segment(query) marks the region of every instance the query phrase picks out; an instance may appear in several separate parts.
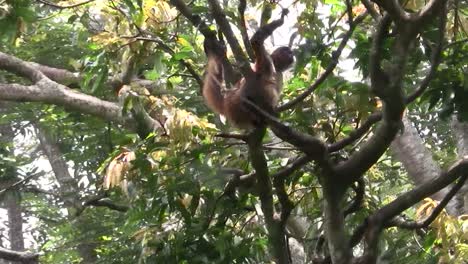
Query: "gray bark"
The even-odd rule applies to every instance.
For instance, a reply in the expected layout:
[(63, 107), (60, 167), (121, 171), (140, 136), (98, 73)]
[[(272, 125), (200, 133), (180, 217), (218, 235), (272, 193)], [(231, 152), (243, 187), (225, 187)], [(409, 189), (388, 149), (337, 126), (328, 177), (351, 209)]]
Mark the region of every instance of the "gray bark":
[(24, 245), (23, 230), (23, 222), (21, 202), (21, 197), (19, 191), (15, 190), (7, 193), (5, 200), (5, 204), (7, 209), (8, 215), (9, 231), (10, 249), (17, 251), (24, 251), (25, 247)]
[[(0, 82), (0, 99), (5, 101), (32, 102), (39, 102), (67, 107), (65, 108), (92, 115), (108, 121), (119, 123), (132, 130), (138, 132), (143, 127), (148, 130), (155, 131), (160, 128), (159, 122), (151, 118), (141, 105), (138, 109), (134, 107), (135, 116), (128, 115), (124, 117), (122, 114), (123, 106), (116, 103), (103, 100), (69, 88), (50, 79), (45, 73), (41, 72), (35, 64), (23, 61), (13, 56), (0, 52), (0, 69), (2, 69), (28, 79), (34, 84), (30, 85), (23, 85), (16, 83), (4, 83)], [(49, 67), (45, 72), (56, 79), (60, 74), (56, 76), (50, 73), (51, 69)]]
[[(6, 191), (3, 197), (3, 202), (7, 211), (8, 227), (8, 237), (10, 244), (10, 249), (14, 251), (24, 251), (23, 222), (21, 203), (21, 195), (17, 188), (13, 188), (7, 191)], [(10, 124), (0, 125), (0, 141), (7, 144), (13, 142), (14, 138), (14, 132), (12, 129)], [(7, 180), (0, 185), (0, 190), (8, 187), (15, 182), (18, 181), (16, 173), (16, 168), (13, 166), (7, 169), (7, 175), (4, 175)], [(7, 107), (6, 103), (0, 103), (0, 112), (4, 112)], [(7, 263), (17, 263), (15, 262), (4, 262)], [(13, 154), (12, 152), (7, 154)]]
[(39, 264), (38, 259), (39, 255), (35, 253), (32, 253), (20, 251), (15, 251), (0, 247), (0, 258), (12, 261), (15, 261), (15, 263), (32, 264)]
[[(38, 138), (40, 142), (40, 145), (44, 153), (47, 157), (50, 163), (56, 179), (59, 184), (61, 197), (65, 202), (70, 218), (74, 216), (76, 212), (80, 209), (81, 205), (78, 186), (76, 181), (69, 172), (67, 164), (59, 147), (51, 137), (46, 134), (48, 133), (37, 124), (36, 128)], [(82, 263), (95, 263), (97, 260), (97, 256), (95, 250), (95, 246), (93, 243), (83, 242), (78, 245), (78, 251), (82, 259)], [(75, 228), (81, 231), (85, 225), (82, 218), (75, 219)]]
[(68, 170), (68, 166), (59, 148), (46, 133), (40, 126), (36, 126), (36, 134), (39, 140), (41, 149), (45, 155), (48, 159), (56, 179), (59, 184), (59, 188), (61, 199), (64, 200), (65, 204), (69, 210), (76, 207), (79, 204), (78, 187), (76, 180), (72, 177)]
[[(453, 133), (454, 135), (457, 147), (457, 154), (460, 159), (468, 155), (468, 122), (462, 122), (458, 121), (455, 115), (452, 120)], [(468, 213), (468, 181), (465, 184), (455, 197), (458, 207), (458, 211), (460, 215)]]
[[(414, 182), (416, 186), (418, 186), (424, 183), (432, 180), (441, 173), (441, 169), (437, 163), (433, 158), (431, 153), (425, 146), (423, 141), (418, 132), (412, 123), (407, 117), (403, 117), (404, 131), (396, 137), (391, 146), (391, 151), (395, 158), (402, 163), (409, 176)], [(452, 199), (449, 203), (446, 208), (449, 213), (453, 215), (457, 215), (457, 208), (456, 201)], [(436, 200), (441, 201), (448, 191), (448, 188), (445, 188), (431, 196)]]

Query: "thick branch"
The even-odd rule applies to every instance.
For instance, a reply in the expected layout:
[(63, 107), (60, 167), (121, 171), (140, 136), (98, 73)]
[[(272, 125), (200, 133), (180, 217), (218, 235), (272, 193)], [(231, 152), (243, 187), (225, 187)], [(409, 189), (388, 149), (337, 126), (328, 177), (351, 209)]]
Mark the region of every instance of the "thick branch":
[(257, 115), (262, 116), (275, 134), (277, 136), (281, 139), (295, 146), (299, 149), (305, 153), (312, 159), (320, 161), (323, 161), (327, 154), (327, 149), (324, 143), (320, 140), (307, 134), (302, 133), (295, 131), (288, 126), (281, 123), (281, 122), (247, 99), (244, 98), (243, 101), (246, 105), (250, 111)]
[(121, 212), (125, 212), (129, 210), (130, 208), (129, 206), (117, 204), (113, 203), (110, 199), (106, 198), (98, 197), (87, 201), (82, 205), (86, 207), (88, 206), (105, 207), (109, 209)]
[[(82, 77), (80, 73), (58, 68), (51, 67), (49, 66), (36, 63), (35, 62), (25, 61), (31, 68), (36, 70), (40, 72), (53, 81), (66, 86), (73, 84), (74, 86), (78, 84), (82, 81)], [(150, 80), (142, 79), (136, 79), (132, 79), (131, 82), (137, 85), (142, 86), (149, 90), (151, 90), (152, 94), (163, 94), (168, 92), (158, 87), (158, 83)], [(122, 80), (122, 76), (118, 76), (114, 77), (110, 77), (107, 82), (103, 85), (108, 89), (113, 91), (120, 87), (124, 84)], [(192, 73), (191, 69), (187, 67), (192, 65), (186, 65), (189, 72)], [(197, 73), (200, 82), (202, 80)], [(198, 77), (194, 76), (195, 80)]]
[(30, 65), (26, 62), (14, 57), (1, 52), (0, 53), (0, 69), (2, 69), (15, 74), (22, 77), (26, 78), (32, 82), (35, 83), (39, 81), (45, 77), (43, 73), (35, 69)]
[(237, 40), (227, 19), (225, 14), (217, 0), (208, 0), (209, 5), (217, 24), (223, 33), (227, 40), (230, 46), (236, 60), (239, 64), (242, 72), (245, 77), (251, 72), (250, 64)]
[(10, 250), (2, 247), (0, 247), (0, 258), (3, 259), (11, 261), (15, 261), (19, 262), (32, 264), (34, 263), (38, 263), (39, 253), (22, 252)]
[(84, 113), (90, 114), (104, 119), (110, 121), (120, 121), (120, 114), (121, 110), (118, 104), (102, 100), (95, 97), (74, 91), (49, 80), (44, 79), (33, 85), (27, 86), (16, 84), (0, 84), (0, 100), (39, 102), (62, 106)]
[[(331, 259), (331, 263), (340, 264), (348, 264), (351, 257), (351, 249), (348, 247), (347, 236), (345, 229), (344, 214), (344, 209), (342, 205), (344, 191), (341, 191), (341, 187), (335, 185), (330, 177), (323, 182), (323, 206), (324, 224), (327, 241)], [(332, 175), (325, 175), (328, 176)]]
[(239, 17), (239, 27), (245, 49), (249, 57), (252, 61), (255, 59), (255, 55), (252, 48), (249, 38), (246, 25), (245, 16), (246, 4), (246, 0), (240, 0), (239, 3), (238, 7)]
[(432, 181), (424, 183), (417, 187), (405, 193), (390, 203), (378, 210), (371, 218), (378, 222), (383, 223), (390, 220), (410, 207), (419, 202), (423, 199), (432, 195), (450, 184), (461, 176), (466, 177), (466, 172), (468, 168), (468, 158), (464, 158), (453, 165), (448, 171), (443, 173)]
[[(86, 114), (90, 114), (108, 121), (111, 121), (123, 124), (133, 130), (136, 130), (139, 124), (137, 120), (129, 117), (122, 117), (122, 107), (118, 104), (103, 100), (68, 88), (47, 78), (43, 73), (33, 67), (28, 63), (17, 58), (0, 52), (0, 69), (15, 73), (32, 81), (34, 84), (29, 86), (17, 84), (0, 84), (0, 99), (10, 101), (20, 101), (39, 102), (57, 105)], [(152, 119), (145, 119), (145, 125), (152, 130), (160, 127), (159, 123)]]
[(339, 164), (336, 169), (337, 175), (346, 180), (349, 184), (353, 182), (377, 162), (380, 157), (386, 151), (401, 127), (401, 116), (405, 106), (402, 91), (402, 82), (403, 68), (405, 64), (408, 51), (407, 45), (408, 39), (414, 36), (401, 36), (397, 43), (402, 48), (397, 51), (396, 56), (399, 62), (394, 67), (400, 67), (393, 73), (391, 81), (381, 68), (381, 51), (383, 40), (386, 35), (391, 22), (389, 16), (384, 16), (382, 19), (374, 36), (371, 52), (370, 59), (371, 86), (373, 91), (377, 93), (383, 101), (382, 122), (377, 128), (375, 132), (372, 136), (357, 152), (353, 153), (348, 160)]
[(63, 69), (56, 68), (32, 62), (28, 62), (31, 66), (41, 72), (50, 79), (58, 83), (68, 86), (68, 85), (80, 82), (81, 79), (79, 73), (70, 72), (70, 71)]
[(266, 131), (265, 127), (255, 129), (250, 135), (248, 141), (249, 153), (252, 165), (255, 170), (257, 180), (256, 189), (258, 192), (262, 211), (264, 215), (266, 227), (268, 232), (269, 243), (274, 257), (278, 263), (289, 263), (289, 258), (284, 230), (284, 226), (279, 221), (275, 219), (275, 209), (273, 203), (272, 183), (270, 179), (267, 163), (262, 147), (262, 140)]
[(183, 0), (170, 0), (169, 2), (185, 17), (196, 27), (200, 30), (200, 31), (205, 37), (206, 38), (212, 39), (216, 39), (216, 33), (212, 30), (201, 20), (200, 16), (196, 15), (194, 15), (191, 9), (187, 6)]
[(462, 188), (466, 181), (468, 174), (464, 174), (458, 181), (457, 184), (453, 186), (447, 194), (440, 203), (436, 206), (428, 217), (422, 221), (415, 222), (415, 221), (408, 222), (401, 219), (397, 217), (392, 220), (388, 223), (387, 227), (393, 226), (397, 226), (401, 228), (409, 229), (413, 229), (424, 228), (430, 225), (437, 217), (442, 211), (457, 192)]
[[(463, 159), (458, 161), (445, 172), (433, 180), (422, 184), (415, 188), (401, 195), (393, 201), (378, 210), (372, 215), (362, 224), (357, 228), (352, 237), (350, 244), (354, 246), (358, 244), (364, 234), (367, 236), (367, 243), (370, 248), (372, 245), (376, 246), (377, 242), (378, 234), (387, 223), (400, 214), (425, 198), (430, 196), (444, 188), (462, 176), (461, 181), (463, 181), (466, 177), (466, 172), (468, 168), (468, 158)], [(457, 187), (453, 187), (451, 191), (457, 190)], [(462, 183), (459, 182), (457, 185)]]
[(380, 48), (383, 46), (384, 40), (387, 35), (388, 30), (391, 24), (390, 16), (386, 15), (379, 21), (378, 28), (374, 34), (369, 58), (369, 73), (371, 81), (371, 91), (381, 97), (385, 97), (384, 93), (387, 88), (386, 88), (389, 84), (389, 78), (381, 67), (382, 55)]
[(378, 13), (374, 7), (374, 5), (368, 0), (361, 0), (362, 4), (366, 7), (367, 10), (375, 21), (378, 21), (381, 17), (379, 13)]
[(399, 21), (404, 22), (402, 21), (407, 21), (411, 18), (410, 14), (405, 11), (401, 6), (399, 2), (400, 1), (388, 0), (372, 0), (381, 7), (390, 14), (390, 15), (395, 21)]

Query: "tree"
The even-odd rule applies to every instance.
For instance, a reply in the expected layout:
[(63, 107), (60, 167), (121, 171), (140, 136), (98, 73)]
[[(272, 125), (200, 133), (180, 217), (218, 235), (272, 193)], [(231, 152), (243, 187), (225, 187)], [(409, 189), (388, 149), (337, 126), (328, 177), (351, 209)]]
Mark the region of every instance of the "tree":
[[(255, 263), (273, 260), (279, 263), (376, 263), (387, 260), (420, 263), (432, 261), (461, 263), (468, 255), (465, 225), (468, 192), (465, 151), (467, 109), (465, 100), (467, 52), (467, 3), (443, 0), (399, 2), (382, 0), (344, 1), (216, 1), (81, 1), (8, 0), (1, 4), (0, 100), (17, 102), (4, 117), (12, 121), (18, 135), (33, 135), (26, 141), (41, 148), (35, 155), (45, 154), (51, 165), (50, 179), (59, 189), (51, 188), (40, 180), (16, 182), (38, 222), (36, 241), (44, 263), (95, 262), (100, 263), (153, 262), (214, 263)], [(267, 126), (250, 131), (236, 131), (204, 107), (200, 95), (204, 62), (203, 39), (225, 41), (229, 51), (223, 62), (227, 86), (234, 84), (247, 71), (254, 58), (248, 39), (257, 28), (256, 17), (261, 15), (259, 26), (275, 18), (284, 6), (290, 9), (289, 21), (297, 20), (293, 34), (281, 44), (292, 46), (296, 55), (296, 65), (284, 83), (282, 103), (277, 108), (279, 118), (270, 115), (246, 99), (245, 108), (266, 120)], [(273, 37), (274, 43), (287, 29), (284, 25)], [(423, 249), (407, 243), (414, 239), (423, 243)], [(354, 71), (345, 68), (350, 62), (356, 66)], [(41, 168), (34, 157), (31, 166)], [(0, 253), (7, 260), (10, 253)], [(414, 236), (403, 230), (414, 230)]]

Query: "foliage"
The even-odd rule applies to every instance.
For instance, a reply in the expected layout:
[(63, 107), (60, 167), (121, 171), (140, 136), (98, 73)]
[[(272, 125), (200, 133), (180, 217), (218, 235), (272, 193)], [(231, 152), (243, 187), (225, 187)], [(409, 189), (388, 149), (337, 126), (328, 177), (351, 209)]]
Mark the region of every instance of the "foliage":
[[(38, 125), (57, 143), (64, 159), (73, 168), (80, 205), (75, 213), (63, 200), (48, 194), (25, 194), (23, 202), (36, 222), (33, 232), (37, 250), (43, 252), (40, 263), (78, 263), (83, 260), (78, 247), (91, 243), (99, 263), (267, 263), (272, 256), (268, 249), (268, 235), (255, 190), (239, 188), (236, 192), (228, 192), (229, 179), (220, 168), (236, 168), (244, 172), (253, 171), (248, 159), (248, 146), (240, 141), (216, 137), (219, 132), (231, 129), (229, 125), (209, 111), (202, 102), (197, 81), (186, 65), (201, 74), (205, 63), (200, 32), (181, 16), (169, 1), (155, 0), (94, 1), (77, 7), (60, 9), (38, 1), (8, 0), (0, 4), (0, 49), (21, 59), (80, 73), (81, 81), (69, 87), (109, 101), (121, 101), (123, 115), (133, 113), (142, 104), (149, 115), (160, 123), (163, 132), (150, 134), (143, 138), (121, 126), (57, 106), (28, 103), (10, 108), (3, 116), (25, 137), (35, 129), (21, 130), (21, 126)], [(353, 34), (345, 49), (349, 55), (311, 95), (292, 110), (281, 116), (281, 120), (296, 129), (332, 143), (347, 137), (373, 113), (382, 110), (382, 103), (369, 88), (369, 59), (374, 21), (368, 16)], [(462, 41), (468, 27), (465, 4), (461, 3), (458, 23), (453, 22), (449, 35), (454, 41), (444, 44), (442, 62), (426, 93), (410, 108), (411, 116), (419, 131), (428, 130), (436, 136), (424, 140), (432, 148), (437, 161), (448, 162), (455, 159), (453, 140), (440, 141), (449, 133), (446, 122), (433, 123), (454, 113), (465, 122), (468, 116), (466, 96), (468, 85), (468, 42)], [(345, 1), (295, 1), (299, 11), (290, 15), (300, 38), (293, 40), (296, 63), (283, 88), (282, 100), (287, 103), (306, 90), (333, 61), (336, 50), (348, 29)], [(385, 232), (381, 244), (381, 261), (411, 263), (434, 263), (443, 260), (459, 263), (468, 258), (467, 217), (454, 218), (443, 212), (423, 234), (392, 228)], [(312, 258), (325, 226), (321, 204), (324, 196), (316, 167), (308, 164), (288, 177), (285, 183), (287, 193), (295, 206), (293, 214), (307, 222), (305, 236), (301, 237), (308, 259)], [(347, 228), (352, 231), (371, 213), (413, 187), (401, 167), (390, 154), (386, 154), (365, 174), (366, 191), (361, 210), (347, 217)], [(437, 25), (434, 21), (419, 35), (412, 46), (406, 75), (403, 81), (406, 92), (425, 76), (437, 36)], [(295, 160), (298, 150), (269, 133), (264, 141), (268, 167), (273, 175)], [(128, 206), (124, 213), (85, 205), (88, 198), (103, 194), (113, 202)], [(132, 84), (112, 87), (113, 78), (130, 70), (134, 78), (152, 82), (151, 86)], [(190, 6), (209, 26), (216, 23), (206, 7), (206, 1), (191, 1)], [(418, 210), (411, 209), (407, 212), (412, 219), (424, 219), (436, 204), (428, 199)], [(247, 11), (251, 30), (264, 7), (262, 1), (250, 1), (252, 5)], [(357, 142), (333, 154), (333, 161), (343, 161), (359, 149)], [(237, 1), (226, 1), (225, 10), (231, 23), (237, 25)], [(3, 155), (0, 159), (0, 176), (10, 166), (20, 167), (25, 164)], [(394, 40), (389, 38), (384, 44), (383, 61), (390, 61)], [(423, 1), (408, 1), (407, 10), (417, 10), (423, 5)], [(19, 82), (17, 78), (0, 71), (0, 81)], [(350, 188), (343, 201), (351, 204), (355, 194)], [(350, 1), (360, 8), (352, 9), (355, 17), (366, 10), (355, 1)], [(80, 1), (49, 1), (56, 5), (76, 4)], [(41, 168), (40, 162), (28, 160), (29, 166)], [(54, 186), (43, 186), (51, 192), (58, 188)], [(1, 144), (0, 150), (8, 149), (12, 146)], [(33, 184), (45, 185), (40, 179)], [(275, 8), (272, 17), (276, 16), (279, 8)], [(352, 63), (355, 69), (347, 69)]]

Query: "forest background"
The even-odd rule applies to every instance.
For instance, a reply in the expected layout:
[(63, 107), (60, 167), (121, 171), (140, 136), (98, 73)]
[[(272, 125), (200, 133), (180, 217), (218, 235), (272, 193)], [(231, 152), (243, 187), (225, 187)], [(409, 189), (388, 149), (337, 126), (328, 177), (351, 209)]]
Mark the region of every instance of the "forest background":
[[(468, 257), (468, 157), (468, 2), (460, 0), (360, 0), (231, 1), (221, 0), (99, 0), (4, 0), (0, 2), (0, 207), (0, 263), (261, 263), (464, 263)], [(267, 119), (267, 126), (249, 132), (237, 130), (206, 108), (200, 93), (206, 59), (202, 44), (205, 38), (225, 40), (228, 51), (224, 59), (226, 86), (232, 87), (248, 69), (254, 58), (248, 39), (260, 26), (279, 18), (283, 9), (290, 10), (285, 22), (266, 43), (267, 51), (284, 44), (292, 48), (296, 59), (294, 67), (285, 73), (278, 119), (250, 106), (251, 113)]]

